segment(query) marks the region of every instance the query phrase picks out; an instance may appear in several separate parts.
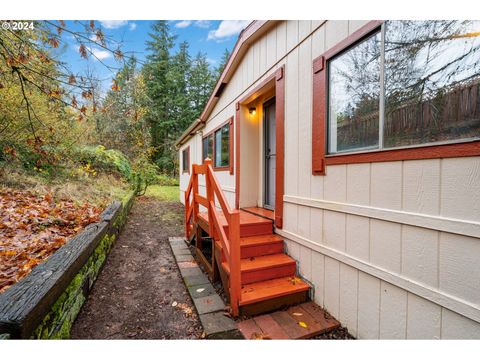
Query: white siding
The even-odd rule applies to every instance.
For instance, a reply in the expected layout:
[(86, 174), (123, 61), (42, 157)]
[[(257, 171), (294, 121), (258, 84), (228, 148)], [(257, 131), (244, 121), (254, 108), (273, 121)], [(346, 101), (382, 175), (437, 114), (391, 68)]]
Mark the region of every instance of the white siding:
[[(299, 273), (314, 284), (314, 300), (342, 322), (357, 338), (475, 338), (480, 339), (480, 216), (480, 157), (472, 157), (326, 166), (326, 176), (311, 176), (312, 63), (314, 59), (363, 26), (367, 21), (316, 21), (281, 21), (249, 48), (214, 109), (203, 132), (208, 132), (235, 114), (235, 103), (278, 67), (285, 65), (285, 182), (284, 227), (277, 232), (286, 238), (286, 251), (299, 262)], [(235, 175), (218, 171), (217, 175), (230, 203), (234, 203)], [(191, 159), (201, 160), (201, 136), (197, 135), (182, 146), (191, 145)], [(183, 191), (188, 183), (188, 176), (180, 175), (180, 186)]]

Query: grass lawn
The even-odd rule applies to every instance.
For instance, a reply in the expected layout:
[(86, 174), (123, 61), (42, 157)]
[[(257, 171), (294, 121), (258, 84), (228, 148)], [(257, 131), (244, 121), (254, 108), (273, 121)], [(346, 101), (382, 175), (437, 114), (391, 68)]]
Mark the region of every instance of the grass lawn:
[(144, 196), (148, 196), (157, 198), (166, 201), (175, 201), (179, 202), (179, 186), (168, 186), (156, 185), (152, 185), (147, 188), (147, 190)]

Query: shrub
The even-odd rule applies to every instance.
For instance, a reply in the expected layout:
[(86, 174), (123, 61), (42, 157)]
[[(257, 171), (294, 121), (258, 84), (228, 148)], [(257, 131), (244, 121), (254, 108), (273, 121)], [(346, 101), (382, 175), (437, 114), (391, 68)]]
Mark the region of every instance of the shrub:
[(158, 172), (158, 167), (154, 164), (149, 161), (145, 156), (141, 156), (134, 161), (133, 168), (132, 183), (134, 188), (137, 195), (144, 195), (148, 186), (149, 186), (157, 182)]
[(106, 150), (104, 146), (99, 145), (95, 147), (91, 146), (86, 146), (75, 150), (79, 160), (84, 165), (90, 164), (89, 165), (98, 170), (102, 170), (109, 173), (117, 173), (129, 181), (132, 181), (132, 167), (128, 158), (121, 152), (117, 150), (111, 149)]

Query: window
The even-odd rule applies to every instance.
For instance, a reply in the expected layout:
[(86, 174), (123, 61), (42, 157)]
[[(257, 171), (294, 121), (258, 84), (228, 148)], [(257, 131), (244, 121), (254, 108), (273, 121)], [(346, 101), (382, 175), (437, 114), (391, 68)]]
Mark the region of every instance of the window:
[(190, 158), (189, 154), (190, 150), (189, 146), (182, 151), (182, 173), (189, 173), (190, 165)]
[(213, 134), (211, 134), (203, 138), (202, 143), (202, 154), (203, 162), (206, 158), (213, 159)]
[(212, 160), (213, 168), (218, 171), (229, 170), (231, 175), (233, 172), (233, 163), (231, 158), (233, 155), (233, 117), (226, 122), (210, 132), (202, 140), (202, 149), (203, 159), (204, 161), (207, 157)]
[(227, 123), (219, 129), (215, 131), (215, 146), (214, 144), (215, 152), (215, 159), (214, 163), (215, 167), (228, 167), (230, 162), (230, 124)]
[(449, 21), (388, 21), (345, 50), (327, 59), (327, 85), (328, 153), (333, 154), (356, 151), (377, 150), (480, 139), (480, 28), (480, 21)]

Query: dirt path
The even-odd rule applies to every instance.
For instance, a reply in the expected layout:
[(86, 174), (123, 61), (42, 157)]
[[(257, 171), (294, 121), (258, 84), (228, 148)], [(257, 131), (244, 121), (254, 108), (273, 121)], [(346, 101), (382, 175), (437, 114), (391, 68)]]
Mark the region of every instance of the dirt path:
[[(148, 197), (139, 197), (134, 204), (124, 229), (111, 252), (104, 267), (78, 317), (73, 326), (71, 335), (73, 339), (184, 339), (199, 338), (203, 331), (197, 315), (192, 309), (192, 303), (176, 266), (174, 258), (168, 243), (168, 236), (180, 236), (183, 232), (182, 223), (183, 209), (180, 203), (163, 201)], [(180, 305), (171, 306), (175, 302)]]

